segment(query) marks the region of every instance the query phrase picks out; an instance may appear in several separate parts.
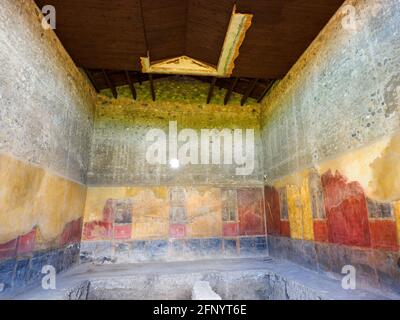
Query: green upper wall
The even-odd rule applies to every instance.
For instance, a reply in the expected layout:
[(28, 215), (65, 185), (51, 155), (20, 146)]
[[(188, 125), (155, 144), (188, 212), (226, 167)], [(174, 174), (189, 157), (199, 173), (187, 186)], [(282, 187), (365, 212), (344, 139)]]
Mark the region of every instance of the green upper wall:
[(166, 127), (169, 121), (177, 121), (180, 128), (191, 128), (195, 129), (210, 128), (254, 128), (258, 131), (261, 107), (254, 99), (249, 99), (246, 105), (240, 106), (241, 95), (233, 93), (229, 104), (225, 106), (223, 102), (226, 90), (215, 88), (213, 98), (210, 104), (206, 104), (209, 85), (205, 83), (185, 78), (168, 78), (155, 81), (157, 99), (153, 103), (150, 92), (149, 83), (145, 82), (141, 85), (135, 84), (138, 96), (137, 101), (133, 100), (130, 90), (128, 86), (118, 87), (118, 99), (113, 99), (110, 90), (104, 90), (98, 96), (97, 102), (96, 119), (97, 127), (123, 127), (129, 125), (137, 125), (157, 127)]
[[(210, 84), (186, 77), (168, 77), (154, 80), (154, 83), (157, 101), (166, 102), (180, 102), (192, 104), (205, 104), (207, 99)], [(135, 87), (138, 97), (138, 101), (152, 101), (150, 88), (150, 84), (147, 80), (140, 85), (136, 83)], [(224, 100), (227, 90), (215, 87), (211, 103), (222, 105), (224, 104)], [(132, 98), (132, 96), (128, 86), (126, 86), (117, 88), (118, 96), (121, 97)], [(231, 106), (240, 106), (240, 102), (242, 95), (233, 92), (228, 105)], [(256, 99), (248, 98), (246, 105), (257, 105)], [(103, 94), (111, 98), (112, 96), (111, 91), (108, 89), (101, 92)]]

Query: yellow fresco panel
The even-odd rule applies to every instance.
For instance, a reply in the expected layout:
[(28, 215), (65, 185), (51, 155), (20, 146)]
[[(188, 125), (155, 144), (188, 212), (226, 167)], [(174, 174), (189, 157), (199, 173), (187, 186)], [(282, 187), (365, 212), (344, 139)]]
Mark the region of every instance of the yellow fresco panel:
[(306, 240), (310, 240), (310, 241), (314, 240), (313, 221), (313, 217), (312, 210), (310, 194), (309, 189), (308, 178), (305, 178), (303, 181), (300, 192), (301, 196), (302, 210), (303, 214), (302, 218), (303, 224), (303, 239)]
[(62, 232), (66, 224), (82, 217), (86, 193), (86, 187), (71, 181), (55, 175), (40, 168), (13, 158), (3, 154), (0, 159), (0, 243), (5, 243), (31, 231), (36, 226), (42, 243), (50, 242), (56, 239)]
[(104, 208), (106, 204), (108, 199), (124, 199), (126, 192), (125, 188), (110, 188), (102, 187), (100, 188), (88, 188), (87, 193), (85, 209), (84, 218), (84, 222), (99, 221), (103, 220), (103, 214)]
[(394, 210), (396, 223), (397, 229), (398, 244), (400, 245), (400, 201), (398, 201), (394, 203)]
[(188, 188), (187, 195), (187, 207), (188, 215), (187, 234), (189, 238), (202, 237), (217, 237), (222, 235), (221, 193), (219, 188), (199, 187), (197, 188)]
[(36, 224), (38, 219), (32, 212), (32, 206), (44, 175), (44, 171), (35, 167), (27, 165), (10, 157), (0, 154), (0, 244), (15, 239), (20, 235), (31, 231)]
[(167, 188), (141, 188), (139, 192), (131, 198), (133, 202), (132, 231), (132, 239), (167, 238), (169, 233), (169, 214), (168, 209)]
[(288, 210), (290, 227), (291, 238), (296, 239), (303, 239), (303, 228), (302, 221), (303, 217), (302, 206), (300, 191), (298, 187), (294, 185), (288, 185), (287, 188)]

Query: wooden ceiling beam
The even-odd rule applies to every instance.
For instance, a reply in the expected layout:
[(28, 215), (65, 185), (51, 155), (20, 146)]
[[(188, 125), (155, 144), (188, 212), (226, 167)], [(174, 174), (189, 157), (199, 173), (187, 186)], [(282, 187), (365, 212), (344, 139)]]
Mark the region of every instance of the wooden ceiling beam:
[(249, 82), (249, 83), (245, 93), (242, 98), (241, 101), (241, 106), (243, 106), (246, 102), (248, 98), (252, 93), (256, 86), (259, 79), (257, 78), (254, 79)]
[(229, 89), (226, 94), (225, 98), (224, 99), (224, 105), (228, 105), (227, 104), (229, 101), (233, 91), (234, 91), (235, 88), (239, 79), (240, 78), (236, 77), (231, 79), (231, 83)]
[(100, 91), (97, 87), (96, 82), (95, 82), (92, 74), (90, 70), (85, 68), (82, 70), (84, 70), (87, 76), (96, 92), (97, 93), (101, 92)]
[(136, 100), (137, 98), (137, 93), (133, 83), (131, 77), (129, 73), (129, 71), (125, 71), (125, 73), (126, 79), (130, 88), (132, 95), (133, 99)]
[(271, 89), (274, 84), (277, 80), (270, 80), (268, 84), (257, 100), (257, 103), (259, 103), (263, 100), (266, 95)]
[(218, 78), (214, 77), (213, 78), (210, 85), (207, 99), (207, 104), (209, 104), (212, 98), (215, 85), (217, 79)]
[(112, 94), (115, 99), (118, 97), (118, 94), (115, 86), (108, 74), (106, 70), (104, 69), (102, 69), (102, 71), (103, 75), (108, 87), (111, 89)]
[(152, 74), (148, 74), (150, 83), (150, 88), (153, 102), (154, 101), (156, 100), (156, 96), (154, 87), (153, 76)]
[(135, 74), (140, 86), (142, 85), (142, 77), (140, 72), (135, 72)]
[(218, 80), (217, 79), (216, 85), (219, 89), (220, 90), (224, 89), (225, 85), (225, 83), (228, 79), (229, 81), (229, 78), (222, 78)]

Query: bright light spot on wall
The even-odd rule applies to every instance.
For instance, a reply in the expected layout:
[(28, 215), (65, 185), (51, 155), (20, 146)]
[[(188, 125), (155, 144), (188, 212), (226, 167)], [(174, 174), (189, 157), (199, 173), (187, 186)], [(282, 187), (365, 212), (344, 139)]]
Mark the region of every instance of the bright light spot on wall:
[(172, 159), (171, 158), (170, 163), (171, 168), (176, 169), (180, 167), (180, 163), (178, 159)]

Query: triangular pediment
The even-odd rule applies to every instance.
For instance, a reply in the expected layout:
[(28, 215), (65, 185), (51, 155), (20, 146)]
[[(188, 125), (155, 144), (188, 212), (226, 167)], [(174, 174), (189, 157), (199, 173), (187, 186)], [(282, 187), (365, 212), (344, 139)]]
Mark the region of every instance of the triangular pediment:
[(186, 71), (191, 72), (216, 72), (216, 68), (199, 60), (184, 55), (182, 56), (165, 60), (152, 65), (152, 68), (158, 69), (169, 70), (181, 70), (182, 72)]
[[(215, 74), (217, 71), (216, 67), (210, 65), (199, 60), (184, 55), (182, 56), (176, 57), (152, 63), (148, 67), (152, 72), (157, 73), (183, 74)], [(142, 58), (142, 64), (149, 64), (148, 58)]]

